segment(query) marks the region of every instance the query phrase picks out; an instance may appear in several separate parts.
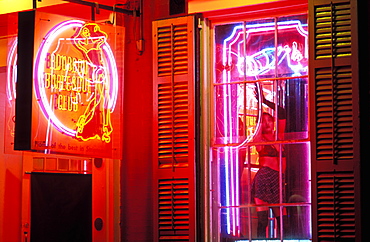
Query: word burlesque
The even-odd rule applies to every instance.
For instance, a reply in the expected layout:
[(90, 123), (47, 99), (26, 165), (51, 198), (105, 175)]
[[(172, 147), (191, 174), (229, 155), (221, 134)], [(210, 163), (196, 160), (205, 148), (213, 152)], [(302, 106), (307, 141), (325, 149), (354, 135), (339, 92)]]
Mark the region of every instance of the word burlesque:
[(82, 101), (82, 95), (80, 94), (91, 95), (92, 91), (92, 85), (93, 81), (90, 74), (94, 68), (88, 61), (69, 56), (62, 55), (58, 54), (48, 53), (46, 59), (44, 77), (44, 88), (50, 91), (50, 94), (54, 96), (55, 109), (62, 111), (71, 111), (78, 112), (79, 105)]

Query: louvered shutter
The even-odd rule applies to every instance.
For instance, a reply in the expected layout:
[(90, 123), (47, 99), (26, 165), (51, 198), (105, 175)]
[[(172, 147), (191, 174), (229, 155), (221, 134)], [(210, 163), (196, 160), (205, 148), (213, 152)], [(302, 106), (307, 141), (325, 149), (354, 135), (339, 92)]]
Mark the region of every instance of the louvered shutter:
[(195, 83), (194, 70), (194, 45), (195, 38), (194, 34), (195, 16), (187, 16), (153, 22), (153, 48), (154, 114), (153, 146), (154, 184), (154, 241), (195, 241), (195, 161), (194, 92)]
[(310, 41), (310, 69), (311, 125), (312, 187), (313, 237), (314, 241), (362, 241), (356, 231), (360, 231), (360, 208), (357, 204), (360, 199), (356, 190), (359, 184), (358, 169), (360, 160), (359, 147), (359, 95), (357, 25), (357, 2), (352, 0), (315, 0), (309, 1)]

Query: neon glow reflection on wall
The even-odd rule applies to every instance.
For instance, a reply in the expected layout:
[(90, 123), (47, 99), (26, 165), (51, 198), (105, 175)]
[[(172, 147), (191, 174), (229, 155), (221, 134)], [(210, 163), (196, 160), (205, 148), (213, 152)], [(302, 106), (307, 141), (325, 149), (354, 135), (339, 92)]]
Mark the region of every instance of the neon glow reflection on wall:
[[(222, 48), (222, 60), (223, 66), (232, 66), (236, 56), (237, 62), (236, 66), (239, 77), (254, 77), (256, 81), (260, 75), (266, 74), (275, 69), (283, 65), (289, 67), (292, 77), (298, 77), (307, 73), (308, 69), (307, 61), (308, 57), (308, 32), (304, 29), (308, 26), (295, 19), (289, 21), (273, 22), (257, 24), (246, 24), (245, 28), (241, 25), (235, 26), (228, 38), (224, 39)], [(231, 94), (231, 85), (227, 85), (223, 90), (223, 129), (225, 136), (224, 143), (226, 146), (223, 151), (225, 163), (225, 168), (223, 176), (225, 179), (225, 205), (226, 221), (226, 234), (239, 235), (240, 223), (239, 218), (241, 213), (237, 207), (240, 205), (239, 182), (239, 158), (237, 154), (237, 149), (249, 142), (259, 128), (260, 123), (258, 122), (254, 133), (252, 133), (236, 146), (227, 145), (234, 142), (233, 138), (238, 136), (238, 130), (233, 129), (232, 120), (237, 120), (232, 111), (232, 99), (235, 98)], [(243, 30), (245, 30), (245, 41), (254, 34), (273, 33), (281, 30), (296, 31), (303, 39), (303, 43), (292, 42), (283, 46), (279, 45), (275, 47), (266, 47), (250, 55), (244, 55), (244, 41)], [(222, 70), (222, 83), (232, 83), (234, 77), (227, 67)], [(247, 105), (254, 97), (253, 90), (246, 89), (247, 100)], [(268, 97), (270, 90), (259, 90), (258, 94), (267, 93), (266, 97)], [(298, 44), (303, 45), (303, 50), (298, 48)], [(261, 112), (262, 108), (258, 108), (258, 112)], [(257, 86), (261, 89), (261, 85)]]
[(7, 130), (12, 138), (13, 136), (14, 138), (15, 126), (15, 110), (13, 107), (15, 106), (16, 92), (17, 67), (17, 38), (12, 38), (9, 42), (10, 44), (8, 52), (7, 61), (7, 76), (6, 89), (6, 93), (8, 104), (9, 109), (6, 109), (6, 113), (8, 113), (6, 116), (6, 124)]
[[(42, 112), (45, 117), (52, 126), (61, 133), (72, 137), (76, 137), (83, 141), (98, 138), (106, 142), (110, 142), (110, 134), (112, 131), (110, 120), (110, 115), (114, 110), (116, 104), (118, 92), (118, 76), (117, 69), (113, 53), (109, 45), (106, 41), (107, 37), (97, 24), (87, 23), (80, 20), (69, 20), (60, 23), (51, 29), (44, 38), (41, 44), (35, 59), (34, 82), (34, 86), (35, 94)], [(62, 97), (60, 102), (65, 101), (64, 99), (68, 98), (69, 112), (72, 107), (76, 109), (81, 97), (81, 90), (75, 90), (82, 87), (72, 83), (67, 79), (68, 75), (71, 70), (75, 72), (77, 76), (85, 80), (85, 76), (89, 74), (89, 79), (85, 85), (96, 86), (89, 94), (87, 107), (84, 114), (80, 115), (79, 119), (76, 124), (77, 128), (70, 128), (55, 115), (55, 107), (60, 104), (55, 101), (51, 95), (48, 97), (46, 89), (57, 92), (69, 85), (70, 91), (75, 93), (75, 97)], [(84, 54), (85, 60), (65, 57), (69, 60), (65, 65), (64, 80), (55, 81), (51, 79), (52, 72), (49, 76), (45, 73), (45, 67), (50, 65), (50, 60), (56, 52), (62, 46), (65, 41), (72, 42), (77, 50)], [(103, 127), (101, 127), (103, 134), (94, 134), (90, 137), (85, 137), (80, 133), (84, 125), (89, 122), (88, 117), (89, 113), (94, 112), (93, 108), (103, 108), (105, 112), (103, 119)], [(76, 29), (76, 36), (66, 37), (59, 37), (62, 33), (72, 29)], [(57, 43), (56, 47), (53, 51), (52, 46)], [(77, 33), (80, 29), (81, 33)]]
[(7, 59), (7, 86), (6, 90), (7, 98), (11, 106), (14, 101), (16, 97), (16, 89), (17, 69), (17, 39), (13, 40), (11, 45), (10, 48)]

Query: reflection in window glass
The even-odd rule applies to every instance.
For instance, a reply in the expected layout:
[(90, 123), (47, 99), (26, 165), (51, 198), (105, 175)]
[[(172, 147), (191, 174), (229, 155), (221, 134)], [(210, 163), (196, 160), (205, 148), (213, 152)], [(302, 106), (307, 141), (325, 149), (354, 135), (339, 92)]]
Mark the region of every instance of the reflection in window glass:
[(213, 214), (214, 220), (213, 229), (219, 231), (220, 239), (225, 241), (293, 239), (307, 241), (311, 238), (310, 207), (310, 187), (308, 121), (308, 76), (308, 48), (307, 15), (301, 15), (219, 25), (214, 27), (215, 55), (213, 90), (214, 98), (214, 130), (212, 138), (212, 180), (215, 187), (212, 200), (214, 205)]

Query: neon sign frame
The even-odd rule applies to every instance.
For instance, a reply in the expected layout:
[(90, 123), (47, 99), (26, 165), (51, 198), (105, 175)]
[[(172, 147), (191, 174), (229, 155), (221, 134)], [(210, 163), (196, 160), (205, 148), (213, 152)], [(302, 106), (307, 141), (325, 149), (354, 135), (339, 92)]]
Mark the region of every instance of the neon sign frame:
[[(291, 71), (291, 77), (297, 77), (306, 75), (308, 68), (308, 37), (307, 24), (303, 24), (298, 20), (290, 20), (286, 21), (282, 21), (254, 24), (239, 25), (233, 28), (229, 36), (223, 40), (222, 51), (222, 66), (236, 66), (239, 77), (250, 77), (257, 81), (260, 75), (264, 75), (278, 68), (284, 61)], [(230, 68), (222, 68), (221, 83), (216, 84), (223, 85), (221, 102), (223, 107), (223, 127), (224, 137), (220, 144), (224, 145), (222, 152), (225, 165), (220, 175), (224, 180), (225, 198), (222, 204), (225, 210), (226, 233), (235, 236), (239, 234), (240, 224), (239, 218), (240, 216), (239, 205), (240, 207), (239, 181), (240, 173), (238, 165), (239, 164), (238, 149), (244, 146), (251, 141), (256, 133), (260, 128), (260, 120), (257, 121), (254, 134), (252, 133), (243, 140), (235, 144), (235, 138), (239, 135), (238, 130), (234, 128), (237, 118), (233, 116), (233, 98), (230, 84), (240, 82), (239, 80), (234, 81)], [(298, 49), (297, 42), (293, 41), (290, 45), (267, 47), (250, 55), (245, 56), (243, 46), (250, 36), (254, 34), (273, 33), (280, 30), (295, 30), (303, 39), (303, 52)], [(268, 93), (270, 90), (263, 90), (261, 85), (256, 82), (260, 101), (262, 92)], [(261, 102), (258, 102), (257, 110), (259, 119), (261, 117), (262, 107)], [(237, 60), (237, 64), (233, 63), (234, 59), (231, 56), (235, 56)], [(254, 95), (250, 93), (248, 96), (254, 98)], [(233, 50), (233, 46), (235, 46), (236, 51)]]
[[(53, 111), (45, 92), (44, 93), (45, 88), (43, 79), (44, 77), (43, 73), (48, 52), (51, 46), (59, 34), (63, 32), (67, 29), (74, 28), (82, 28), (87, 22), (80, 20), (68, 20), (57, 25), (49, 31), (44, 40), (41, 44), (35, 60), (34, 83), (35, 93), (41, 109), (46, 119), (60, 132), (69, 136), (76, 137), (77, 131), (67, 127), (56, 117), (54, 111)], [(109, 109), (113, 112), (116, 104), (118, 92), (118, 78), (117, 69), (113, 53), (108, 43), (104, 43), (101, 47), (104, 53), (107, 57), (108, 64), (107, 65), (112, 76), (110, 83), (111, 88), (110, 95), (110, 99), (108, 103), (105, 108)]]
[[(17, 72), (8, 72), (7, 95), (10, 105), (10, 112), (15, 112), (16, 122), (15, 123), (14, 150), (24, 150), (42, 152), (46, 154), (53, 153), (105, 158), (122, 158), (121, 144), (122, 108), (123, 71), (124, 51), (117, 46), (124, 46), (124, 28), (107, 24), (102, 24), (81, 20), (74, 20), (67, 17), (33, 10), (20, 14), (20, 21), (23, 25), (18, 31), (18, 39), (15, 45), (22, 51), (17, 53), (17, 48), (9, 47), (11, 66)], [(18, 58), (18, 66), (13, 60)], [(16, 107), (12, 106), (14, 98)]]

